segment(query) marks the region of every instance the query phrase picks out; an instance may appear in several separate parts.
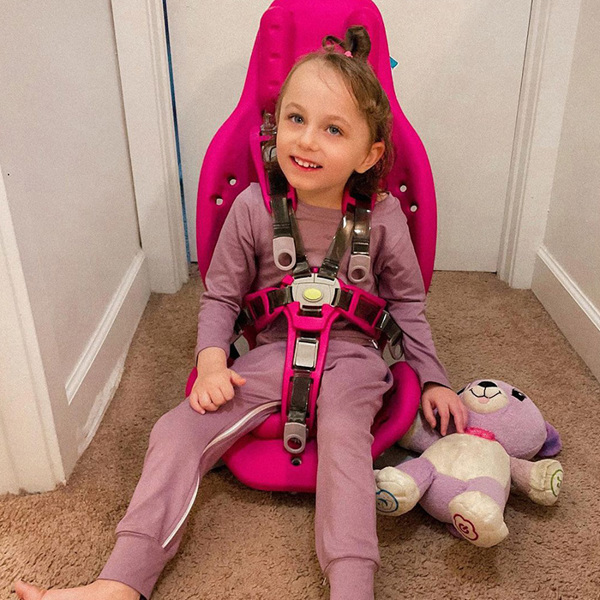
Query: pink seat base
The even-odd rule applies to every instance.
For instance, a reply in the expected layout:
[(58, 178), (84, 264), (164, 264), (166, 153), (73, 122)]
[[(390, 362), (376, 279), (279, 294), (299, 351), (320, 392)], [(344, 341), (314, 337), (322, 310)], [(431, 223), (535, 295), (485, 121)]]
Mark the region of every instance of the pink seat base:
[[(283, 433), (283, 423), (280, 413), (268, 416), (265, 422), (253, 431), (236, 442), (223, 456), (224, 462), (237, 479), (252, 488), (269, 491), (285, 491), (315, 493), (316, 489), (317, 459), (317, 445), (314, 431), (307, 441), (306, 448), (300, 456), (302, 463), (298, 466), (291, 466), (291, 461), (294, 457), (284, 449), (282, 437)], [(374, 459), (391, 446), (408, 430), (416, 415), (419, 406), (420, 388), (416, 373), (404, 362), (398, 362), (391, 367), (395, 385), (385, 397), (384, 405), (376, 417), (372, 429), (372, 433), (375, 439), (372, 447), (372, 455)], [(196, 377), (195, 368), (190, 375), (187, 386), (186, 395), (190, 393)]]

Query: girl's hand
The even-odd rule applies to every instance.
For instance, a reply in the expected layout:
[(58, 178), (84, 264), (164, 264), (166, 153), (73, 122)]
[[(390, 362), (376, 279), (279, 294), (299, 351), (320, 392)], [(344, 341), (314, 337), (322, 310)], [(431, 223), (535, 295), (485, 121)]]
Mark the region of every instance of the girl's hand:
[(435, 429), (436, 423), (436, 418), (433, 411), (436, 407), (441, 419), (441, 425), (440, 429), (442, 437), (446, 435), (450, 414), (452, 414), (456, 428), (458, 433), (464, 433), (464, 429), (468, 422), (468, 410), (456, 393), (449, 389), (439, 384), (433, 382), (429, 382), (425, 384), (422, 395), (422, 407), (425, 418), (431, 427)]
[(206, 411), (214, 412), (221, 406), (234, 397), (234, 385), (241, 386), (245, 384), (246, 380), (233, 370), (226, 368), (205, 372), (202, 376), (198, 375), (191, 392), (189, 396), (189, 401), (192, 408), (201, 414), (205, 414)]

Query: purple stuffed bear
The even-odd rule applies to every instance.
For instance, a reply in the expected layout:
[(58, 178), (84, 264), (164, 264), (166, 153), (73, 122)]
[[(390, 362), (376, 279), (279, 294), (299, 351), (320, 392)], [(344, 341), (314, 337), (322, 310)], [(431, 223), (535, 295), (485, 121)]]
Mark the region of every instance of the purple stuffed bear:
[(505, 382), (494, 380), (476, 380), (458, 393), (470, 412), (466, 433), (458, 434), (453, 427), (445, 437), (429, 426), (420, 411), (411, 428), (399, 442), (401, 446), (422, 454), (395, 467), (386, 467), (375, 472), (377, 488), (377, 509), (379, 513), (397, 516), (409, 511), (419, 502), (426, 511), (438, 520), (448, 523), (452, 533), (482, 547), (491, 547), (502, 541), (509, 534), (504, 519), (504, 509), (512, 484), (539, 505), (552, 505), (557, 499), (563, 479), (562, 465), (556, 460), (548, 459), (531, 462), (532, 457), (548, 457), (556, 455), (562, 449), (558, 432), (544, 420), (539, 410), (528, 396)]

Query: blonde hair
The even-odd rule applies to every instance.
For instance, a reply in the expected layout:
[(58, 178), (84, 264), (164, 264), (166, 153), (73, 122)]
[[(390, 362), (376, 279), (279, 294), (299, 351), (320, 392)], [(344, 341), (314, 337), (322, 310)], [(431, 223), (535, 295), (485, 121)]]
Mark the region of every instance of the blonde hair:
[(369, 35), (363, 26), (353, 26), (346, 31), (345, 41), (333, 36), (326, 36), (322, 42), (323, 49), (302, 56), (293, 66), (281, 88), (275, 109), (276, 121), (279, 121), (282, 99), (292, 76), (301, 65), (311, 61), (317, 61), (328, 66), (341, 76), (355, 100), (360, 111), (364, 116), (369, 128), (371, 144), (380, 141), (384, 143), (385, 150), (379, 161), (364, 173), (353, 172), (348, 181), (350, 191), (364, 194), (370, 196), (383, 190), (381, 185), (393, 166), (394, 158), (391, 136), (392, 116), (390, 105), (386, 94), (367, 60), (371, 47)]

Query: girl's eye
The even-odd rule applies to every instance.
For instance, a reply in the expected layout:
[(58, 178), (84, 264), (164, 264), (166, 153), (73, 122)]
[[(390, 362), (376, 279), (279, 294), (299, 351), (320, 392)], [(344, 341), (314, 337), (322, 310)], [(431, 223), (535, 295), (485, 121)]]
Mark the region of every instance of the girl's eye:
[(330, 133), (337, 136), (342, 134), (341, 130), (336, 126), (331, 125), (328, 129)]
[(295, 114), (291, 114), (289, 117), (290, 120), (294, 123), (295, 123), (299, 124), (303, 122), (303, 118), (299, 115)]

